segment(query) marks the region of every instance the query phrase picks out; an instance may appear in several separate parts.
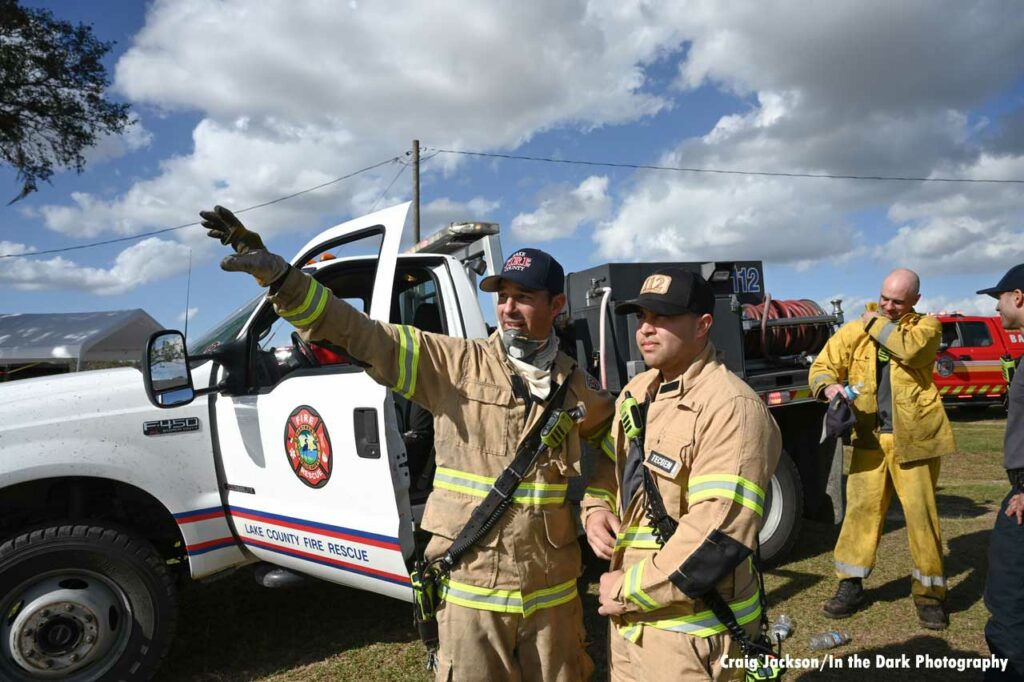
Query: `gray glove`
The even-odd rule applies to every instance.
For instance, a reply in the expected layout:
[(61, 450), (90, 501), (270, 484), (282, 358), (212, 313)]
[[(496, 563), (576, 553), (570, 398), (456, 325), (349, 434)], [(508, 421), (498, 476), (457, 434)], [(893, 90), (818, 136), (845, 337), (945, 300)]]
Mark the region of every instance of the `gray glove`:
[(286, 274), (289, 267), (288, 263), (278, 255), (268, 252), (258, 234), (245, 228), (233, 213), (218, 204), (212, 211), (201, 211), (202, 225), (208, 229), (208, 236), (218, 239), (222, 244), (231, 245), (235, 252), (222, 260), (220, 266), (224, 271), (240, 271), (250, 273), (262, 287), (267, 287)]

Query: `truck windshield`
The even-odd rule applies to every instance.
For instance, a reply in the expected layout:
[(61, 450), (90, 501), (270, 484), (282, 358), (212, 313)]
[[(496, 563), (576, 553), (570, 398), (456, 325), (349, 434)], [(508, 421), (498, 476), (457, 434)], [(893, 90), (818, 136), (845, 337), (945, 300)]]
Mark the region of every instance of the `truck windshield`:
[(265, 298), (265, 294), (260, 294), (232, 313), (224, 320), (198, 339), (189, 344), (188, 352), (191, 356), (210, 352), (222, 344), (235, 339), (255, 309)]

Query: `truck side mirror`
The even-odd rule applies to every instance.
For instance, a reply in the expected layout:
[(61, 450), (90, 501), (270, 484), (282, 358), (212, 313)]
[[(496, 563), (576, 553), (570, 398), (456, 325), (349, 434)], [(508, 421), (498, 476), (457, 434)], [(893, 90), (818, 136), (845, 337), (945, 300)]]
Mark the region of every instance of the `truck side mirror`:
[(192, 402), (195, 396), (195, 392), (189, 367), (184, 335), (178, 330), (166, 330), (154, 333), (149, 339), (143, 360), (145, 384), (147, 395), (152, 404), (159, 408), (168, 408), (182, 406)]
[(940, 343), (938, 348), (939, 352), (943, 352), (947, 350), (950, 346), (949, 342), (944, 341), (940, 342)]

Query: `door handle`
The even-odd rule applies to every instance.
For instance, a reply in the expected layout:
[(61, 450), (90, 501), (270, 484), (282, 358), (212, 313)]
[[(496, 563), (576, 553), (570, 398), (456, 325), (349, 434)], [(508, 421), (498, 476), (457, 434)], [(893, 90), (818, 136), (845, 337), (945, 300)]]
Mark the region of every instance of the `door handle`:
[(967, 355), (960, 355), (959, 354), (958, 359), (962, 361), (966, 361), (971, 359), (971, 356)]
[(376, 408), (354, 408), (354, 431), (357, 453), (360, 458), (377, 459), (381, 457), (378, 426)]

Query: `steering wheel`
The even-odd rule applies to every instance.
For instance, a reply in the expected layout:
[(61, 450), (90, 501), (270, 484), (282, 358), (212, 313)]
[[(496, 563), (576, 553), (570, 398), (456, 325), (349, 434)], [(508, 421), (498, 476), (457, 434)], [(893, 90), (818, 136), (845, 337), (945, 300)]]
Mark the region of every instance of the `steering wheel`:
[(320, 363), (313, 350), (309, 344), (301, 338), (297, 331), (291, 332), (291, 339), (294, 348), (298, 351), (296, 355), (304, 366), (311, 367), (319, 367)]

